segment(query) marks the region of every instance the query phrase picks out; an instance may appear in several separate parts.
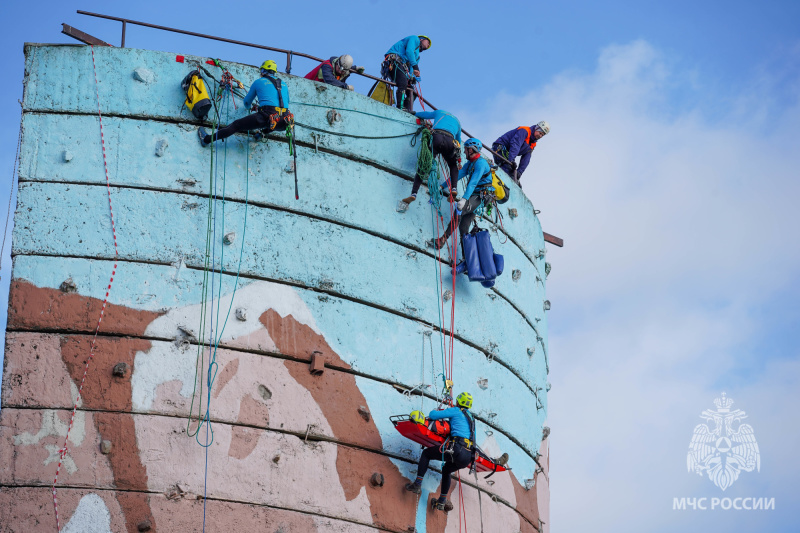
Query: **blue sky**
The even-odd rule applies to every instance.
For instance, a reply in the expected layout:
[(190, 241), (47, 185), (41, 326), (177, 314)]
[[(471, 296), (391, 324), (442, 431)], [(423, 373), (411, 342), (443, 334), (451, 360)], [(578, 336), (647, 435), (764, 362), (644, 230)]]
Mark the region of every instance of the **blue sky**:
[[(800, 310), (800, 248), (797, 243), (800, 153), (800, 2), (619, 2), (504, 2), (501, 9), (487, 10), (489, 4), (474, 2), (411, 4), (400, 12), (398, 2), (295, 2), (282, 4), (272, 16), (267, 3), (183, 3), (148, 2), (118, 3), (88, 1), (76, 5), (69, 2), (12, 3), (4, 11), (9, 24), (0, 37), (5, 60), (5, 82), (0, 87), (0, 198), (7, 198), (18, 128), (24, 42), (72, 42), (59, 32), (62, 21), (118, 45), (120, 25), (74, 14), (84, 9), (326, 56), (350, 53), (374, 75), (383, 53), (398, 39), (417, 32), (431, 35), (434, 46), (422, 56), (423, 94), (437, 105), (458, 114), (465, 128), (489, 143), (509, 128), (548, 119), (553, 132), (539, 144), (522, 184), (540, 210), (544, 230), (566, 239), (566, 248), (547, 251), (553, 270), (548, 282), (552, 392), (550, 397), (552, 512), (553, 531), (724, 531), (734, 527), (773, 532), (800, 531), (797, 457), (800, 431), (793, 422), (800, 407)], [(672, 511), (672, 497), (724, 496), (710, 482), (685, 472), (686, 451), (699, 415), (724, 389), (748, 413), (762, 452), (762, 472), (743, 474), (725, 496), (776, 497), (776, 511)], [(261, 52), (130, 26), (126, 45), (203, 55), (257, 64), (267, 57)], [(0, 298), (7, 299), (9, 265), (8, 244), (4, 254)], [(312, 63), (296, 60), (294, 74), (306, 73)], [(357, 80), (356, 89), (365, 92), (370, 84)]]

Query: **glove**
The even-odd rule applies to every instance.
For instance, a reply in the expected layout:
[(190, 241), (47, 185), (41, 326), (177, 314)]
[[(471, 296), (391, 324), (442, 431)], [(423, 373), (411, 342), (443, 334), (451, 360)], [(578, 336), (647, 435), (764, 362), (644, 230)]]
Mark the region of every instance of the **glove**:
[(347, 90), (351, 90), (352, 91), (354, 90), (354, 86), (350, 85), (348, 85), (346, 86)]
[(466, 199), (462, 198), (457, 203), (457, 209), (462, 212), (466, 205)]
[(422, 76), (418, 75), (416, 76), (415, 77), (415, 78), (417, 82), (421, 82), (421, 77)]
[(361, 66), (359, 66), (355, 67), (355, 69), (358, 74), (363, 74), (365, 71), (365, 67)]
[(511, 166), (512, 170), (516, 170), (517, 169), (517, 165), (516, 162), (512, 161), (511, 164)]

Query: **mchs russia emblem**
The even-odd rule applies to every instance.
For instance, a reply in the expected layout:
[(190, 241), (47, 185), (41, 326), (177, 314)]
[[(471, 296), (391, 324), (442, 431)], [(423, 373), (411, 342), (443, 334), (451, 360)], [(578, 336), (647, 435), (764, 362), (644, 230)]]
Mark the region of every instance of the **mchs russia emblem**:
[(742, 471), (749, 472), (756, 470), (760, 471), (760, 454), (752, 426), (740, 422), (748, 416), (740, 409), (731, 410), (731, 406), (734, 402), (723, 392), (720, 398), (715, 399), (716, 410), (705, 409), (700, 416), (707, 423), (697, 425), (694, 430), (687, 457), (687, 465), (689, 472), (694, 472), (701, 476), (706, 474), (711, 481), (724, 491), (736, 481)]

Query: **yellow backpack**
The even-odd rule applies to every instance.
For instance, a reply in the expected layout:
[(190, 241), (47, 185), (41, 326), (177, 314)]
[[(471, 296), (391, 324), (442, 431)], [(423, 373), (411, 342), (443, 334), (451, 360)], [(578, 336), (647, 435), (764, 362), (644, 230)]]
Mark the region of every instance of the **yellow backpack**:
[(492, 185), (495, 191), (496, 200), (498, 204), (502, 204), (507, 202), (510, 196), (510, 190), (504, 183), (500, 177), (496, 174), (496, 169), (492, 168), (491, 172), (492, 176)]
[(212, 106), (212, 104), (204, 82), (200, 74), (199, 70), (192, 70), (183, 80), (181, 85), (187, 96), (185, 104), (195, 117), (201, 120), (205, 119)]

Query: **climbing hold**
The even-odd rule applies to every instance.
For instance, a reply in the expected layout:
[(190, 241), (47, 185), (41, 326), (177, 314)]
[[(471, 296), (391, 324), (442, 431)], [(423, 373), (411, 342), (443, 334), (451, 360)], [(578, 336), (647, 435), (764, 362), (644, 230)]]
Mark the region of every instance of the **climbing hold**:
[(330, 110), (329, 110), (326, 116), (329, 123), (332, 127), (336, 122), (338, 122), (342, 120), (342, 115), (337, 110), (333, 109), (332, 109)]
[(270, 399), (272, 397), (272, 393), (271, 392), (267, 387), (262, 384), (261, 383), (258, 387), (258, 391), (260, 396), (266, 401)]
[(364, 406), (360, 406), (358, 410), (359, 415), (366, 421), (369, 422), (371, 417), (370, 414), (369, 410)]
[(517, 209), (515, 208), (509, 208), (508, 210), (508, 214), (511, 219), (516, 218), (518, 215)]
[(111, 452), (112, 448), (112, 444), (111, 441), (107, 440), (102, 440), (100, 446), (100, 450), (102, 454), (107, 455)]
[(546, 278), (548, 277), (551, 271), (551, 264), (548, 262), (546, 262), (545, 265), (545, 274)]
[(293, 160), (289, 160), (283, 170), (287, 173), (293, 173), (295, 168)]
[(375, 487), (382, 487), (384, 484), (384, 477), (382, 474), (375, 472), (377, 473), (373, 473), (370, 479), (370, 484)]
[(166, 139), (161, 139), (156, 142), (155, 153), (156, 157), (163, 157), (169, 144)]
[(546, 426), (543, 426), (542, 442), (543, 441), (549, 436), (551, 431), (550, 427)]
[(482, 379), (478, 379), (477, 383), (479, 387), (483, 390), (486, 390), (488, 387), (488, 379), (486, 378), (480, 378)]
[(123, 362), (118, 362), (113, 368), (112, 373), (114, 377), (123, 378), (127, 376), (128, 372), (128, 367), (127, 363)]
[(319, 375), (323, 374), (325, 367), (325, 361), (324, 357), (322, 353), (318, 351), (314, 351), (311, 355), (310, 372), (313, 375)]
[[(490, 299), (495, 300), (497, 296), (494, 292), (488, 292), (487, 295)], [(492, 280), (492, 285), (494, 284), (494, 280)], [(481, 282), (482, 284), (488, 282)], [(491, 287), (492, 286), (488, 287), (491, 288)]]
[(237, 320), (241, 321), (245, 321), (247, 320), (247, 316), (246, 309), (240, 307), (235, 310), (235, 316)]
[(275, 464), (278, 464), (281, 458), (280, 455), (276, 455), (272, 458), (272, 462)]
[(528, 357), (532, 357), (534, 355), (535, 351), (535, 347), (531, 347), (527, 348)]
[(416, 259), (417, 255), (417, 253), (413, 251), (411, 251), (406, 254), (409, 259)]
[(227, 245), (231, 245), (235, 241), (236, 233), (234, 232), (230, 232), (226, 234), (225, 234), (223, 238), (223, 243)]
[(518, 281), (521, 277), (521, 270), (518, 269), (514, 269), (512, 272), (512, 280), (514, 281)]
[(446, 289), (448, 290), (445, 290), (442, 297), (444, 302), (445, 302), (449, 301), (452, 297), (452, 292), (450, 289)]
[(133, 78), (138, 81), (146, 84), (150, 84), (155, 82), (155, 74), (150, 70), (144, 67), (137, 67), (133, 72)]
[(77, 287), (71, 277), (61, 283), (60, 288), (61, 291), (67, 293), (73, 293), (77, 291)]
[(540, 258), (544, 258), (546, 254), (546, 250), (547, 249), (543, 248), (539, 250), (538, 253), (537, 257)]
[(525, 478), (524, 483), (526, 490), (531, 490), (535, 485), (535, 479), (526, 479)]
[(152, 526), (150, 521), (148, 520), (144, 520), (137, 525), (137, 530), (140, 532), (145, 532), (150, 531)]
[(317, 92), (323, 92), (327, 90), (327, 86), (328, 85), (319, 83), (317, 84), (316, 85), (315, 83)]
[(551, 388), (551, 383), (548, 382), (546, 385), (546, 391), (549, 392)]
[(71, 151), (67, 150), (65, 150), (62, 155), (64, 163), (65, 162), (69, 162), (73, 159), (74, 155)]
[(543, 306), (544, 310), (547, 311), (551, 309), (551, 304), (549, 300), (545, 300)]
[(408, 210), (409, 206), (410, 205), (402, 200), (400, 200), (396, 208), (396, 211), (400, 213), (404, 213)]

